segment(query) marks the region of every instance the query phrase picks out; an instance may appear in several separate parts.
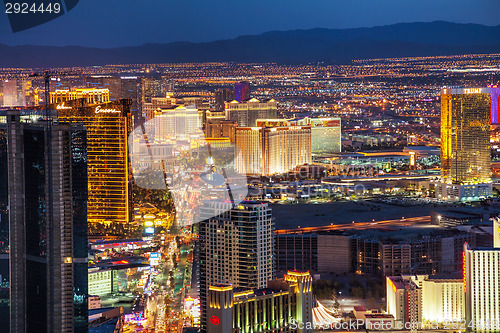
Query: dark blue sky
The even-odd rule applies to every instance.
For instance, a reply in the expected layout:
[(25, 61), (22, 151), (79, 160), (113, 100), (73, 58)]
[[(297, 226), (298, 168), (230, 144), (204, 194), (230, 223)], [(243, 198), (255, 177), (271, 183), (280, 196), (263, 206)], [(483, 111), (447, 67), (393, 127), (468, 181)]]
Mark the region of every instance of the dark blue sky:
[(440, 20), (461, 23), (478, 23), (486, 25), (500, 25), (500, 0), (286, 0), (143, 0), (81, 0), (77, 7), (62, 17), (38, 27), (18, 33), (12, 33), (5, 14), (0, 12), (0, 43), (11, 45), (29, 44), (48, 45), (73, 45), (107, 47), (138, 45), (151, 42), (193, 41), (197, 42), (231, 38), (246, 34), (256, 34), (273, 30), (305, 29), (318, 27), (327, 28), (343, 28), (366, 27), (404, 22), (425, 22)]

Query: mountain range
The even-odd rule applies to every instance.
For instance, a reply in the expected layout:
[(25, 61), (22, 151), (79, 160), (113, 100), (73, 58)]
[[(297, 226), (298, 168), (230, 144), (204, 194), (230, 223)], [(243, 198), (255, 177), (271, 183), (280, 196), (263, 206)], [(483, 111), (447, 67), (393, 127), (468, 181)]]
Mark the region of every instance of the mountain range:
[(176, 42), (164, 44), (146, 44), (139, 46), (112, 48), (97, 48), (73, 46), (58, 47), (25, 45), (21, 46), (8, 46), (0, 43), (0, 67), (59, 67), (119, 64), (226, 61), (233, 62), (273, 62), (285, 64), (301, 64), (321, 62), (332, 64), (344, 64), (356, 59), (447, 55), (481, 53), (500, 53), (500, 26), (487, 26), (476, 24), (462, 24), (439, 21), (424, 23), (404, 23), (366, 28), (340, 29), (329, 29), (319, 28), (306, 30), (274, 31), (256, 35), (247, 35), (231, 39), (200, 43), (186, 42)]

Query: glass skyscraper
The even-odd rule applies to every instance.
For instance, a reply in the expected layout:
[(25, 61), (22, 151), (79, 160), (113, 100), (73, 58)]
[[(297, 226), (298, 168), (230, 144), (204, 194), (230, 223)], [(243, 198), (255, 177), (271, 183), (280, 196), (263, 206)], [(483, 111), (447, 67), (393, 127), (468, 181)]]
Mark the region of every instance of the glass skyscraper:
[(490, 156), (490, 88), (448, 88), (442, 90), (441, 99), (441, 185), (436, 191), (438, 197), (456, 200), (473, 200), (491, 195)]
[(87, 168), (86, 135), (84, 128), (39, 120), (41, 111), (25, 111), (13, 110), (7, 112), (8, 199), (9, 207), (10, 325), (10, 332), (86, 332), (88, 323), (87, 238), (86, 204), (87, 198)]

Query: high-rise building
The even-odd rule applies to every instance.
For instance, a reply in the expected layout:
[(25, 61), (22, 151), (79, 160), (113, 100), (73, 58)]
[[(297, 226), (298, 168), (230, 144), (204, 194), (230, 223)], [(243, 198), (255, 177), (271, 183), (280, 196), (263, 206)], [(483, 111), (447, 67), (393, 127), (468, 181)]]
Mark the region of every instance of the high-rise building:
[(26, 106), (32, 103), (31, 92), (32, 84), (31, 80), (23, 79), (13, 79), (0, 80), (0, 106), (6, 107), (19, 106)]
[(200, 301), (202, 314), (201, 318), (202, 328), (206, 329), (207, 320), (206, 316), (208, 291), (210, 286), (221, 284), (230, 284), (236, 288), (256, 289), (267, 288), (267, 281), (274, 279), (274, 240), (273, 236), (274, 226), (270, 208), (267, 203), (250, 201), (244, 201), (234, 207), (232, 202), (206, 201), (200, 208), (200, 218), (204, 219), (199, 224), (200, 250)]
[(86, 83), (87, 87), (92, 88), (109, 89), (109, 100), (117, 100), (122, 98), (122, 92), (121, 81), (120, 77), (116, 77), (103, 75), (98, 75), (94, 76), (86, 77)]
[(311, 126), (312, 145), (312, 154), (322, 154), (337, 153), (341, 152), (341, 119), (337, 117), (323, 118), (311, 118), (307, 117), (297, 121), (297, 125), (307, 125)]
[(436, 185), (436, 195), (440, 198), (452, 200), (470, 201), (491, 196), (492, 192), (490, 162), (490, 125), (491, 103), (490, 88), (446, 88), (441, 91), (441, 183)]
[[(8, 196), (8, 165), (7, 142), (7, 128), (1, 124), (6, 122), (5, 112), (0, 112), (0, 276), (0, 283), (5, 286), (9, 283), (9, 220), (8, 209), (9, 205)], [(0, 318), (6, 327), (10, 326), (9, 313), (9, 294), (8, 291), (0, 294)]]
[(312, 319), (312, 278), (309, 272), (289, 271), (283, 279), (269, 281), (267, 289), (249, 289), (235, 288), (231, 285), (218, 285), (209, 287), (208, 323), (207, 332), (212, 333), (238, 332), (245, 333), (283, 332), (312, 333), (313, 324)]
[(224, 111), (225, 103), (226, 101), (230, 101), (234, 99), (234, 93), (232, 90), (225, 88), (221, 89), (217, 89), (215, 92), (215, 103), (214, 107), (215, 111), (220, 111), (218, 112)]
[(227, 120), (212, 119), (207, 121), (205, 133), (207, 138), (229, 138), (231, 142), (234, 142), (235, 129), (237, 125), (234, 122)]
[(86, 127), (87, 133), (88, 179), (88, 195), (87, 214), (89, 223), (114, 226), (120, 229), (127, 228), (130, 220), (130, 212), (131, 189), (129, 185), (129, 177), (128, 136), (131, 130), (131, 122), (128, 99), (102, 104), (93, 104), (81, 106), (73, 106), (73, 102), (78, 105), (79, 100), (66, 102), (65, 108), (57, 109), (59, 121), (80, 124)]
[(139, 109), (140, 92), (139, 89), (139, 79), (135, 76), (120, 77), (121, 83), (121, 99), (128, 99), (131, 101), (130, 106), (130, 112), (133, 117), (134, 124), (139, 124), (143, 122), (141, 113)]
[(145, 77), (140, 79), (141, 85), (141, 104), (147, 103), (151, 103), (151, 99), (154, 97), (165, 97), (169, 89), (170, 85), (168, 83), (167, 79), (162, 78), (150, 77)]
[(423, 280), (422, 285), (422, 320), (425, 322), (432, 322), (445, 323), (446, 321), (453, 322), (462, 322), (465, 318), (465, 304), (464, 285), (462, 279), (444, 276), (439, 277), (428, 277)]
[(230, 120), (237, 123), (240, 127), (255, 127), (258, 119), (272, 119), (277, 117), (277, 103), (274, 99), (264, 102), (262, 102), (254, 98), (247, 101), (240, 102), (236, 100), (225, 103), (225, 112), (226, 120)]
[(500, 321), (500, 289), (500, 248), (478, 248), (472, 249), (467, 243), (464, 245), (463, 260), (463, 277), (465, 293), (465, 310), (466, 314), (465, 318), (467, 332), (498, 332)]
[(239, 82), (235, 84), (234, 91), (234, 99), (239, 102), (242, 102), (250, 98), (250, 84), (247, 82)]
[(165, 109), (155, 112), (154, 123), (154, 132), (156, 140), (189, 140), (191, 135), (196, 133), (201, 134), (202, 120), (198, 109), (193, 105), (180, 105), (178, 106), (173, 106), (169, 109)]
[(87, 178), (86, 134), (84, 128), (44, 121), (33, 121), (33, 116), (23, 114), (23, 111), (7, 111), (8, 150), (8, 164), (10, 272), (10, 332), (87, 332), (88, 313), (87, 290), (88, 286), (87, 277), (87, 222), (86, 218)]
[(257, 127), (235, 127), (235, 144), (241, 153), (236, 156), (235, 163), (235, 167), (237, 172), (250, 175), (265, 176), (286, 173), (293, 170), (298, 166), (311, 163), (312, 158), (311, 149), (311, 126), (289, 126), (287, 120), (262, 120), (257, 122)]
[(391, 276), (386, 278), (387, 296), (387, 312), (395, 317), (393, 321), (405, 324), (406, 323), (422, 323), (422, 291), (421, 284), (424, 276)]
[(437, 325), (442, 328), (447, 322), (463, 322), (465, 317), (464, 285), (462, 280), (453, 276), (403, 275), (401, 276), (391, 276), (387, 277), (387, 312), (394, 316), (395, 323), (401, 327), (408, 327), (409, 323), (415, 328), (423, 328), (422, 324), (428, 324)]
[(58, 104), (60, 108), (64, 108), (64, 103), (71, 100), (80, 99), (85, 99), (87, 104), (91, 104), (106, 103), (110, 101), (110, 93), (108, 89), (88, 88), (71, 88), (73, 89), (61, 90), (55, 90), (54, 92), (50, 92), (50, 104)]

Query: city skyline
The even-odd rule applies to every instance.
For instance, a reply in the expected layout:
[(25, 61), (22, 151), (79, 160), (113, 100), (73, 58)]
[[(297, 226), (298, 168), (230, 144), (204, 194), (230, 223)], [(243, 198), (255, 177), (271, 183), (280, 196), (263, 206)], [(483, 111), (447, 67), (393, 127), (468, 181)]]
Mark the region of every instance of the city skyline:
[(65, 0), (36, 7), (4, 0), (6, 13), (0, 13), (0, 315), (4, 331), (34, 333), (65, 332), (86, 333), (292, 333), (400, 331), (435, 333), (451, 327), (453, 332), (492, 333), (500, 330), (500, 4), (499, 0), (344, 1), (340, 0), (210, 1)]

